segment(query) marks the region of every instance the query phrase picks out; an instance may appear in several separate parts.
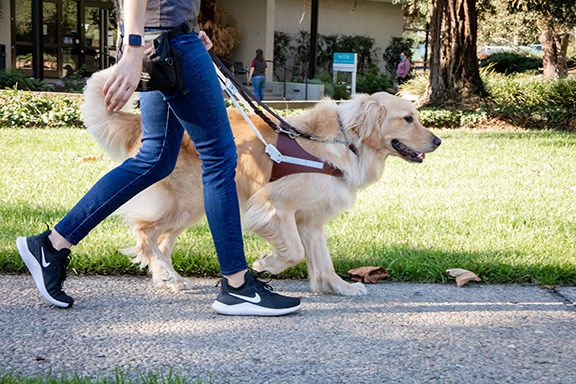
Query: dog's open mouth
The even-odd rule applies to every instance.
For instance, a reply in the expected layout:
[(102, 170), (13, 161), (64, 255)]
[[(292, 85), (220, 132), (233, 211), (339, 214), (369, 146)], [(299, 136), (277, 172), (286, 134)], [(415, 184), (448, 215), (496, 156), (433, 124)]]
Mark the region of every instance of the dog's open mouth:
[(425, 157), (424, 153), (414, 151), (409, 148), (398, 140), (394, 139), (391, 143), (392, 147), (407, 161), (412, 162), (422, 163)]

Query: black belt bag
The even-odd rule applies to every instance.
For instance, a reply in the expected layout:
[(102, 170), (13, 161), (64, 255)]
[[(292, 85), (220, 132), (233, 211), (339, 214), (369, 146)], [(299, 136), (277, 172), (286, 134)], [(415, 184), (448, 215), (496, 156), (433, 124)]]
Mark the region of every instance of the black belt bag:
[[(182, 68), (182, 60), (179, 52), (170, 45), (170, 40), (183, 34), (187, 34), (193, 32), (197, 25), (197, 18), (186, 22), (173, 29), (167, 31), (151, 33), (145, 33), (145, 42), (140, 81), (136, 90), (142, 92), (164, 90), (176, 87), (184, 94), (188, 93), (183, 79)], [(119, 42), (117, 56), (119, 61), (122, 56), (122, 43)]]

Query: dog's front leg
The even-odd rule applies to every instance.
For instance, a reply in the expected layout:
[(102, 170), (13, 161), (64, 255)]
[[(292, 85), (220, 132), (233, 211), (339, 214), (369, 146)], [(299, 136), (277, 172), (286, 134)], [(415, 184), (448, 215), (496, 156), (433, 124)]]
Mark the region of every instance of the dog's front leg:
[(304, 249), (300, 240), (294, 215), (294, 210), (282, 204), (277, 204), (273, 205), (272, 202), (268, 201), (265, 194), (261, 193), (253, 196), (250, 201), (250, 205), (246, 213), (243, 218), (243, 230), (250, 231), (256, 233), (273, 246), (276, 251), (272, 254), (267, 254), (263, 255), (253, 263), (253, 269), (260, 271), (268, 271), (274, 274), (278, 274), (288, 268), (296, 265), (304, 259)]
[(355, 283), (351, 284), (346, 282), (335, 273), (332, 260), (328, 251), (326, 241), (326, 237), (323, 226), (318, 227), (308, 226), (305, 227), (301, 226), (298, 229), (302, 243), (304, 247), (308, 273), (312, 291), (319, 292), (331, 293), (349, 296), (366, 295), (367, 291), (366, 287), (360, 283)]

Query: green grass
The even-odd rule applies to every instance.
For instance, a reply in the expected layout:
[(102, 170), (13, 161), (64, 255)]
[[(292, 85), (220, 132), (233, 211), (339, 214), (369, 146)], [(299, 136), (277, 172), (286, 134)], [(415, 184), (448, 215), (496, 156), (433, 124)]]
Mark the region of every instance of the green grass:
[[(338, 273), (346, 278), (349, 268), (377, 264), (389, 269), (392, 279), (400, 281), (446, 282), (444, 271), (449, 268), (464, 268), (476, 272), (485, 283), (512, 283), (558, 285), (576, 285), (576, 135), (549, 131), (435, 130), (444, 143), (435, 153), (429, 154), (423, 164), (409, 164), (397, 158), (389, 159), (383, 179), (359, 194), (356, 206), (327, 225), (328, 243)], [(35, 234), (53, 226), (98, 179), (113, 167), (111, 160), (99, 159), (102, 152), (82, 129), (1, 129), (0, 136), (3, 151), (0, 165), (0, 273), (24, 272), (25, 268), (16, 251), (14, 241), (17, 236)], [(118, 216), (103, 221), (73, 252), (71, 271), (81, 274), (132, 274), (143, 273), (117, 250), (134, 244), (130, 229), (123, 226)], [(185, 275), (214, 276), (218, 275), (218, 265), (206, 222), (202, 221), (199, 225), (184, 232), (178, 240), (173, 256), (176, 270)], [(246, 234), (245, 238), (248, 260), (252, 261), (271, 247), (254, 234)], [(290, 278), (306, 278), (306, 267), (302, 263), (281, 275)]]
[(69, 375), (65, 373), (58, 375), (52, 374), (31, 376), (18, 374), (11, 372), (2, 372), (0, 369), (0, 384), (194, 384), (213, 383), (211, 379), (205, 380), (180, 375), (171, 371), (165, 375), (150, 372), (146, 373), (139, 372), (135, 377), (129, 377), (128, 372), (116, 370), (114, 377), (103, 377), (91, 378), (87, 376), (80, 376), (75, 374)]

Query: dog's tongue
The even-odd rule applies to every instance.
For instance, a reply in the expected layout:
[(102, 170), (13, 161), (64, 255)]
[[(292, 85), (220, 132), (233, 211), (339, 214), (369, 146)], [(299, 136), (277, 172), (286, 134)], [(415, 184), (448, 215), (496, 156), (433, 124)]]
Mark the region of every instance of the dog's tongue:
[(424, 160), (425, 156), (425, 153), (418, 153), (417, 151), (417, 157), (423, 160)]

